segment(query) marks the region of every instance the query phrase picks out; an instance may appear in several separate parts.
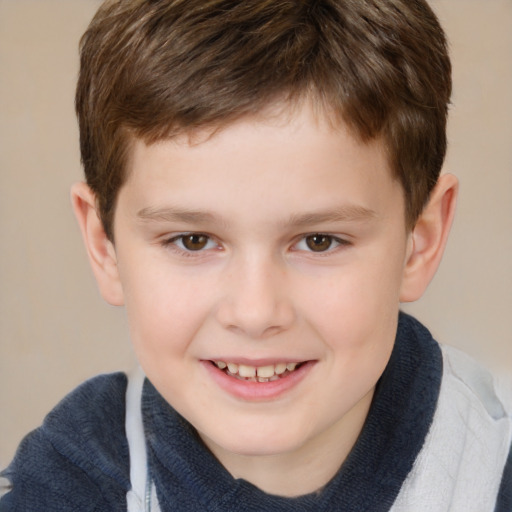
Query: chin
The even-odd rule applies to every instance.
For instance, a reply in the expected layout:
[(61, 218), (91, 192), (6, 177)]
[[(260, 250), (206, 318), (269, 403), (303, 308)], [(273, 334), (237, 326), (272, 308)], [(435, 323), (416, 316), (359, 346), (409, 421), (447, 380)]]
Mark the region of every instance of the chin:
[[(247, 429), (238, 429), (237, 433), (230, 429), (226, 429), (220, 436), (214, 433), (210, 436), (201, 435), (205, 443), (214, 453), (219, 449), (225, 452), (249, 457), (260, 456), (274, 456), (291, 452), (298, 450), (308, 442), (306, 436), (296, 436), (291, 433), (289, 429), (283, 428), (279, 428), (279, 433), (277, 433), (275, 428), (271, 430), (257, 427), (255, 432), (254, 427)], [(226, 436), (226, 432), (230, 433)]]

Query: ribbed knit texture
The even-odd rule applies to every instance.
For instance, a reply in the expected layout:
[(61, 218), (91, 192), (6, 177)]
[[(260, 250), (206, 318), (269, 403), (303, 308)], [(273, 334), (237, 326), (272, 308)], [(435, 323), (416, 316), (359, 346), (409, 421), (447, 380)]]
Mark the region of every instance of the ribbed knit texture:
[(28, 435), (19, 446), (15, 459), (3, 474), (13, 483), (13, 490), (0, 501), (0, 512), (53, 512), (126, 511), (125, 496), (130, 487), (128, 447), (124, 431), (124, 396), (127, 382), (125, 374), (119, 374), (97, 377), (83, 384), (64, 399), (46, 418), (42, 426)]

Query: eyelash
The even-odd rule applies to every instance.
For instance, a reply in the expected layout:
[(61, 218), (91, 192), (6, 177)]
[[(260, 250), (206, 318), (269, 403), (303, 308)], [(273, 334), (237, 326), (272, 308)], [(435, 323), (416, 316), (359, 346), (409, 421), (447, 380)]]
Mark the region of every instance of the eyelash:
[[(162, 242), (162, 246), (169, 248), (183, 256), (188, 257), (197, 257), (209, 249), (219, 248), (219, 244), (214, 241), (213, 237), (204, 233), (196, 232), (182, 233), (167, 239)], [(317, 256), (327, 256), (340, 249), (352, 245), (351, 241), (326, 233), (317, 232), (302, 235), (292, 246), (294, 251), (303, 251), (309, 254), (313, 254)], [(297, 248), (301, 244), (307, 244), (307, 239), (314, 237), (324, 237), (328, 239), (329, 245), (327, 250), (315, 251), (310, 248)], [(194, 250), (188, 249), (184, 246), (183, 241), (187, 237), (202, 237), (206, 238), (206, 242), (205, 247)], [(207, 247), (213, 243), (213, 246)]]
[(308, 253), (314, 254), (318, 256), (328, 255), (334, 252), (338, 249), (352, 245), (348, 240), (326, 233), (317, 232), (304, 235), (300, 238), (299, 242), (295, 243), (293, 247), (298, 247), (300, 243), (307, 245), (308, 238), (319, 237), (328, 239), (329, 245), (326, 250), (316, 251), (312, 250), (309, 246), (309, 250), (305, 248), (301, 249), (294, 249), (297, 250), (302, 250)]
[[(183, 256), (188, 257), (196, 257), (200, 255), (207, 249), (212, 249), (215, 247), (219, 247), (219, 244), (216, 244), (211, 236), (204, 233), (194, 232), (190, 232), (186, 233), (181, 233), (168, 239), (165, 239), (162, 243), (163, 247), (169, 248)], [(183, 242), (186, 237), (203, 237), (207, 238), (205, 247), (195, 250), (188, 249), (184, 246)], [(213, 241), (214, 247), (208, 247)]]

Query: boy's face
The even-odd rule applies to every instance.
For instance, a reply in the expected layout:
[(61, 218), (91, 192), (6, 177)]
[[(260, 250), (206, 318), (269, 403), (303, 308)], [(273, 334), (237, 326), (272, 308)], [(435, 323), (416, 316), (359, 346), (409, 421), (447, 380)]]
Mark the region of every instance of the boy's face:
[[(382, 144), (376, 142), (365, 146), (355, 140), (344, 127), (333, 129), (304, 106), (292, 115), (288, 113), (266, 120), (244, 120), (192, 143), (185, 137), (148, 146), (136, 140), (131, 157), (127, 182), (120, 190), (114, 225), (116, 258), (135, 351), (146, 374), (165, 399), (196, 427), (205, 442), (221, 460), (233, 453), (249, 455), (306, 453), (309, 446), (325, 446), (343, 436), (355, 440), (369, 408), (375, 385), (387, 363), (395, 337), (401, 284), (409, 247), (401, 186), (391, 176)], [(214, 363), (221, 362), (245, 375), (260, 374), (263, 382), (231, 375)], [(285, 363), (297, 363), (297, 369), (283, 371)]]

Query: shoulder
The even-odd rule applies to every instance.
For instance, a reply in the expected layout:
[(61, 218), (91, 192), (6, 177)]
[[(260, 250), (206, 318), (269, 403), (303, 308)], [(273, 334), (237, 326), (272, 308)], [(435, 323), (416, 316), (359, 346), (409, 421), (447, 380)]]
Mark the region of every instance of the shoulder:
[(125, 397), (127, 382), (127, 376), (122, 373), (114, 373), (95, 377), (83, 383), (68, 395), (47, 415), (41, 428), (45, 435), (52, 437), (61, 434), (78, 446), (89, 448), (99, 442), (104, 449), (113, 441), (112, 434), (116, 437), (120, 430), (124, 430)]
[(511, 420), (512, 414), (512, 381), (506, 382), (497, 378), (466, 354), (450, 346), (442, 346), (444, 367), (443, 378), (445, 394), (449, 394), (458, 397), (458, 404), (466, 403), (478, 408), (482, 416), (487, 417), (495, 422)]
[(0, 510), (32, 510), (31, 506), (41, 510), (118, 510), (113, 504), (129, 490), (129, 462), (128, 449), (124, 430), (126, 377), (123, 373), (97, 376), (82, 384), (67, 396), (47, 415), (42, 426), (31, 433), (22, 441), (13, 461), (3, 474), (11, 483), (12, 489), (0, 503)]
[(419, 500), (425, 504), (424, 511), (446, 510), (447, 505), (455, 512), (470, 510), (494, 510), (495, 504), (510, 503), (510, 487), (506, 482), (510, 469), (510, 453), (512, 441), (512, 410), (506, 386), (498, 386), (494, 377), (467, 355), (451, 347), (442, 346), (443, 370), (441, 386), (433, 421), (423, 447), (393, 509), (394, 512), (408, 511), (413, 500)]
[(496, 493), (496, 511), (512, 511), (512, 380), (503, 376), (499, 379), (483, 368), (466, 354), (451, 347), (443, 347), (443, 357), (445, 364), (445, 406), (451, 403), (451, 406), (461, 418), (465, 430), (461, 428), (459, 432), (467, 437), (464, 450), (474, 457), (478, 456), (478, 464), (487, 468), (488, 481), (485, 485)]

